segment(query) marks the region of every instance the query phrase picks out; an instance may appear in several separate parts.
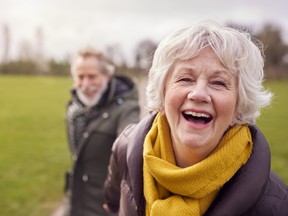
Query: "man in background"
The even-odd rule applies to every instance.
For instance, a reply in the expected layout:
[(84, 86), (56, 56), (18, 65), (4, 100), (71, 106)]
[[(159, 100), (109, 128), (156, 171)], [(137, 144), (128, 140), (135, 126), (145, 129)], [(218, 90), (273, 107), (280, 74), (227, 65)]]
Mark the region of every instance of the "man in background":
[(72, 170), (66, 175), (66, 190), (68, 201), (66, 215), (73, 216), (92, 216), (107, 215), (102, 206), (104, 202), (103, 191), (103, 187), (107, 172), (111, 150), (114, 141), (121, 131), (130, 123), (135, 123), (139, 121), (139, 115), (138, 94), (136, 85), (127, 77), (114, 75), (114, 68), (105, 57), (105, 56), (94, 49), (89, 47), (80, 51), (71, 66), (71, 71), (74, 83), (74, 87), (71, 91), (72, 95), (67, 107), (66, 119), (68, 139), (73, 161)]

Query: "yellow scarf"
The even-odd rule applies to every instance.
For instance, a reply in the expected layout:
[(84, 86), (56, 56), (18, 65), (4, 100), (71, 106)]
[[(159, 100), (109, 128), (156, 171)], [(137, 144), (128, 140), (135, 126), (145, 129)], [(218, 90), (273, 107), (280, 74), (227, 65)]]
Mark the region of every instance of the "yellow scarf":
[(216, 197), (220, 189), (237, 171), (248, 159), (252, 151), (252, 141), (250, 132), (248, 126), (236, 126), (232, 128), (225, 134), (216, 148), (209, 157), (194, 165), (186, 168), (181, 168), (176, 166), (171, 143), (169, 126), (165, 115), (158, 114), (155, 119), (153, 124), (144, 141), (144, 149), (143, 153), (144, 159), (143, 169), (144, 175), (144, 194), (146, 201), (146, 216), (161, 216), (159, 215), (172, 216), (196, 216), (203, 215)]

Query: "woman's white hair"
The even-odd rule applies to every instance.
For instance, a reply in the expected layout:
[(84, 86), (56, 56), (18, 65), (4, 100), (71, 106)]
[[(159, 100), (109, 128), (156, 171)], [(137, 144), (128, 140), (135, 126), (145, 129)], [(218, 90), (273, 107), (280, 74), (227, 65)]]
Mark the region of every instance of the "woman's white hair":
[(202, 49), (209, 46), (213, 49), (223, 64), (229, 71), (238, 77), (238, 103), (236, 109), (236, 118), (234, 123), (238, 124), (255, 123), (256, 118), (260, 115), (260, 109), (269, 105), (272, 97), (272, 93), (264, 89), (263, 85), (264, 73), (263, 69), (264, 65), (262, 43), (256, 40), (253, 42), (250, 35), (246, 32), (241, 32), (232, 28), (222, 26), (214, 22), (208, 21), (198, 23), (193, 27), (180, 30), (168, 35), (165, 39), (161, 41), (155, 52), (152, 65), (148, 77), (148, 84), (146, 90), (147, 101), (148, 101), (147, 107), (149, 111), (161, 111), (165, 108), (163, 107), (164, 97), (164, 88), (166, 77), (168, 72), (177, 61), (187, 60), (193, 58)]

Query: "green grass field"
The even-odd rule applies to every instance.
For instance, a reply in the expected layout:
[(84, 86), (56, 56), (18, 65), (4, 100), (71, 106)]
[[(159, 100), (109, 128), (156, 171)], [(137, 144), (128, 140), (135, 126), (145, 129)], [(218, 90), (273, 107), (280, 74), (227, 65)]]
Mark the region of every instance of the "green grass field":
[(263, 111), (261, 116), (257, 121), (258, 125), (261, 129), (269, 143), (271, 151), (272, 164), (272, 168), (288, 185), (288, 167), (287, 169), (288, 161), (288, 99), (288, 81), (271, 81), (267, 83), (267, 88), (271, 90), (274, 94), (274, 98), (271, 106)]
[[(66, 103), (69, 97), (69, 89), (71, 85), (71, 80), (66, 77), (44, 77), (0, 76), (0, 147), (1, 151), (0, 156), (0, 215), (7, 216), (48, 216), (51, 211), (58, 206), (58, 202), (63, 198), (63, 172), (70, 167), (70, 159), (65, 135), (64, 116)], [(276, 97), (271, 108), (265, 110), (258, 122), (270, 144), (272, 153), (272, 167), (287, 184), (288, 182), (288, 174), (287, 170), (288, 158), (288, 102), (287, 98), (288, 86), (288, 81), (274, 82), (267, 83), (268, 88), (274, 91)]]
[(69, 96), (68, 90), (71, 85), (71, 81), (67, 78), (33, 77), (5, 77), (0, 77), (0, 147), (1, 151), (0, 156), (0, 215), (7, 216), (47, 216), (50, 211), (56, 207), (63, 194), (63, 172), (69, 167), (70, 163), (68, 148), (66, 142), (64, 122), (64, 113), (66, 102)]

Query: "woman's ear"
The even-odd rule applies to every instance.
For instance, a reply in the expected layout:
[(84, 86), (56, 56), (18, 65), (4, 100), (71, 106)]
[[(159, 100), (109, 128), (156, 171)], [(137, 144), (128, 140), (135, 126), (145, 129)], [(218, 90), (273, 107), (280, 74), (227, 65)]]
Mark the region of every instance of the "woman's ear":
[(160, 106), (159, 111), (161, 114), (165, 115), (165, 113), (164, 102), (162, 101)]
[(238, 121), (239, 119), (238, 115), (239, 114), (235, 113), (231, 122), (229, 125), (231, 127), (235, 125), (236, 124), (238, 124), (236, 123), (240, 121)]

